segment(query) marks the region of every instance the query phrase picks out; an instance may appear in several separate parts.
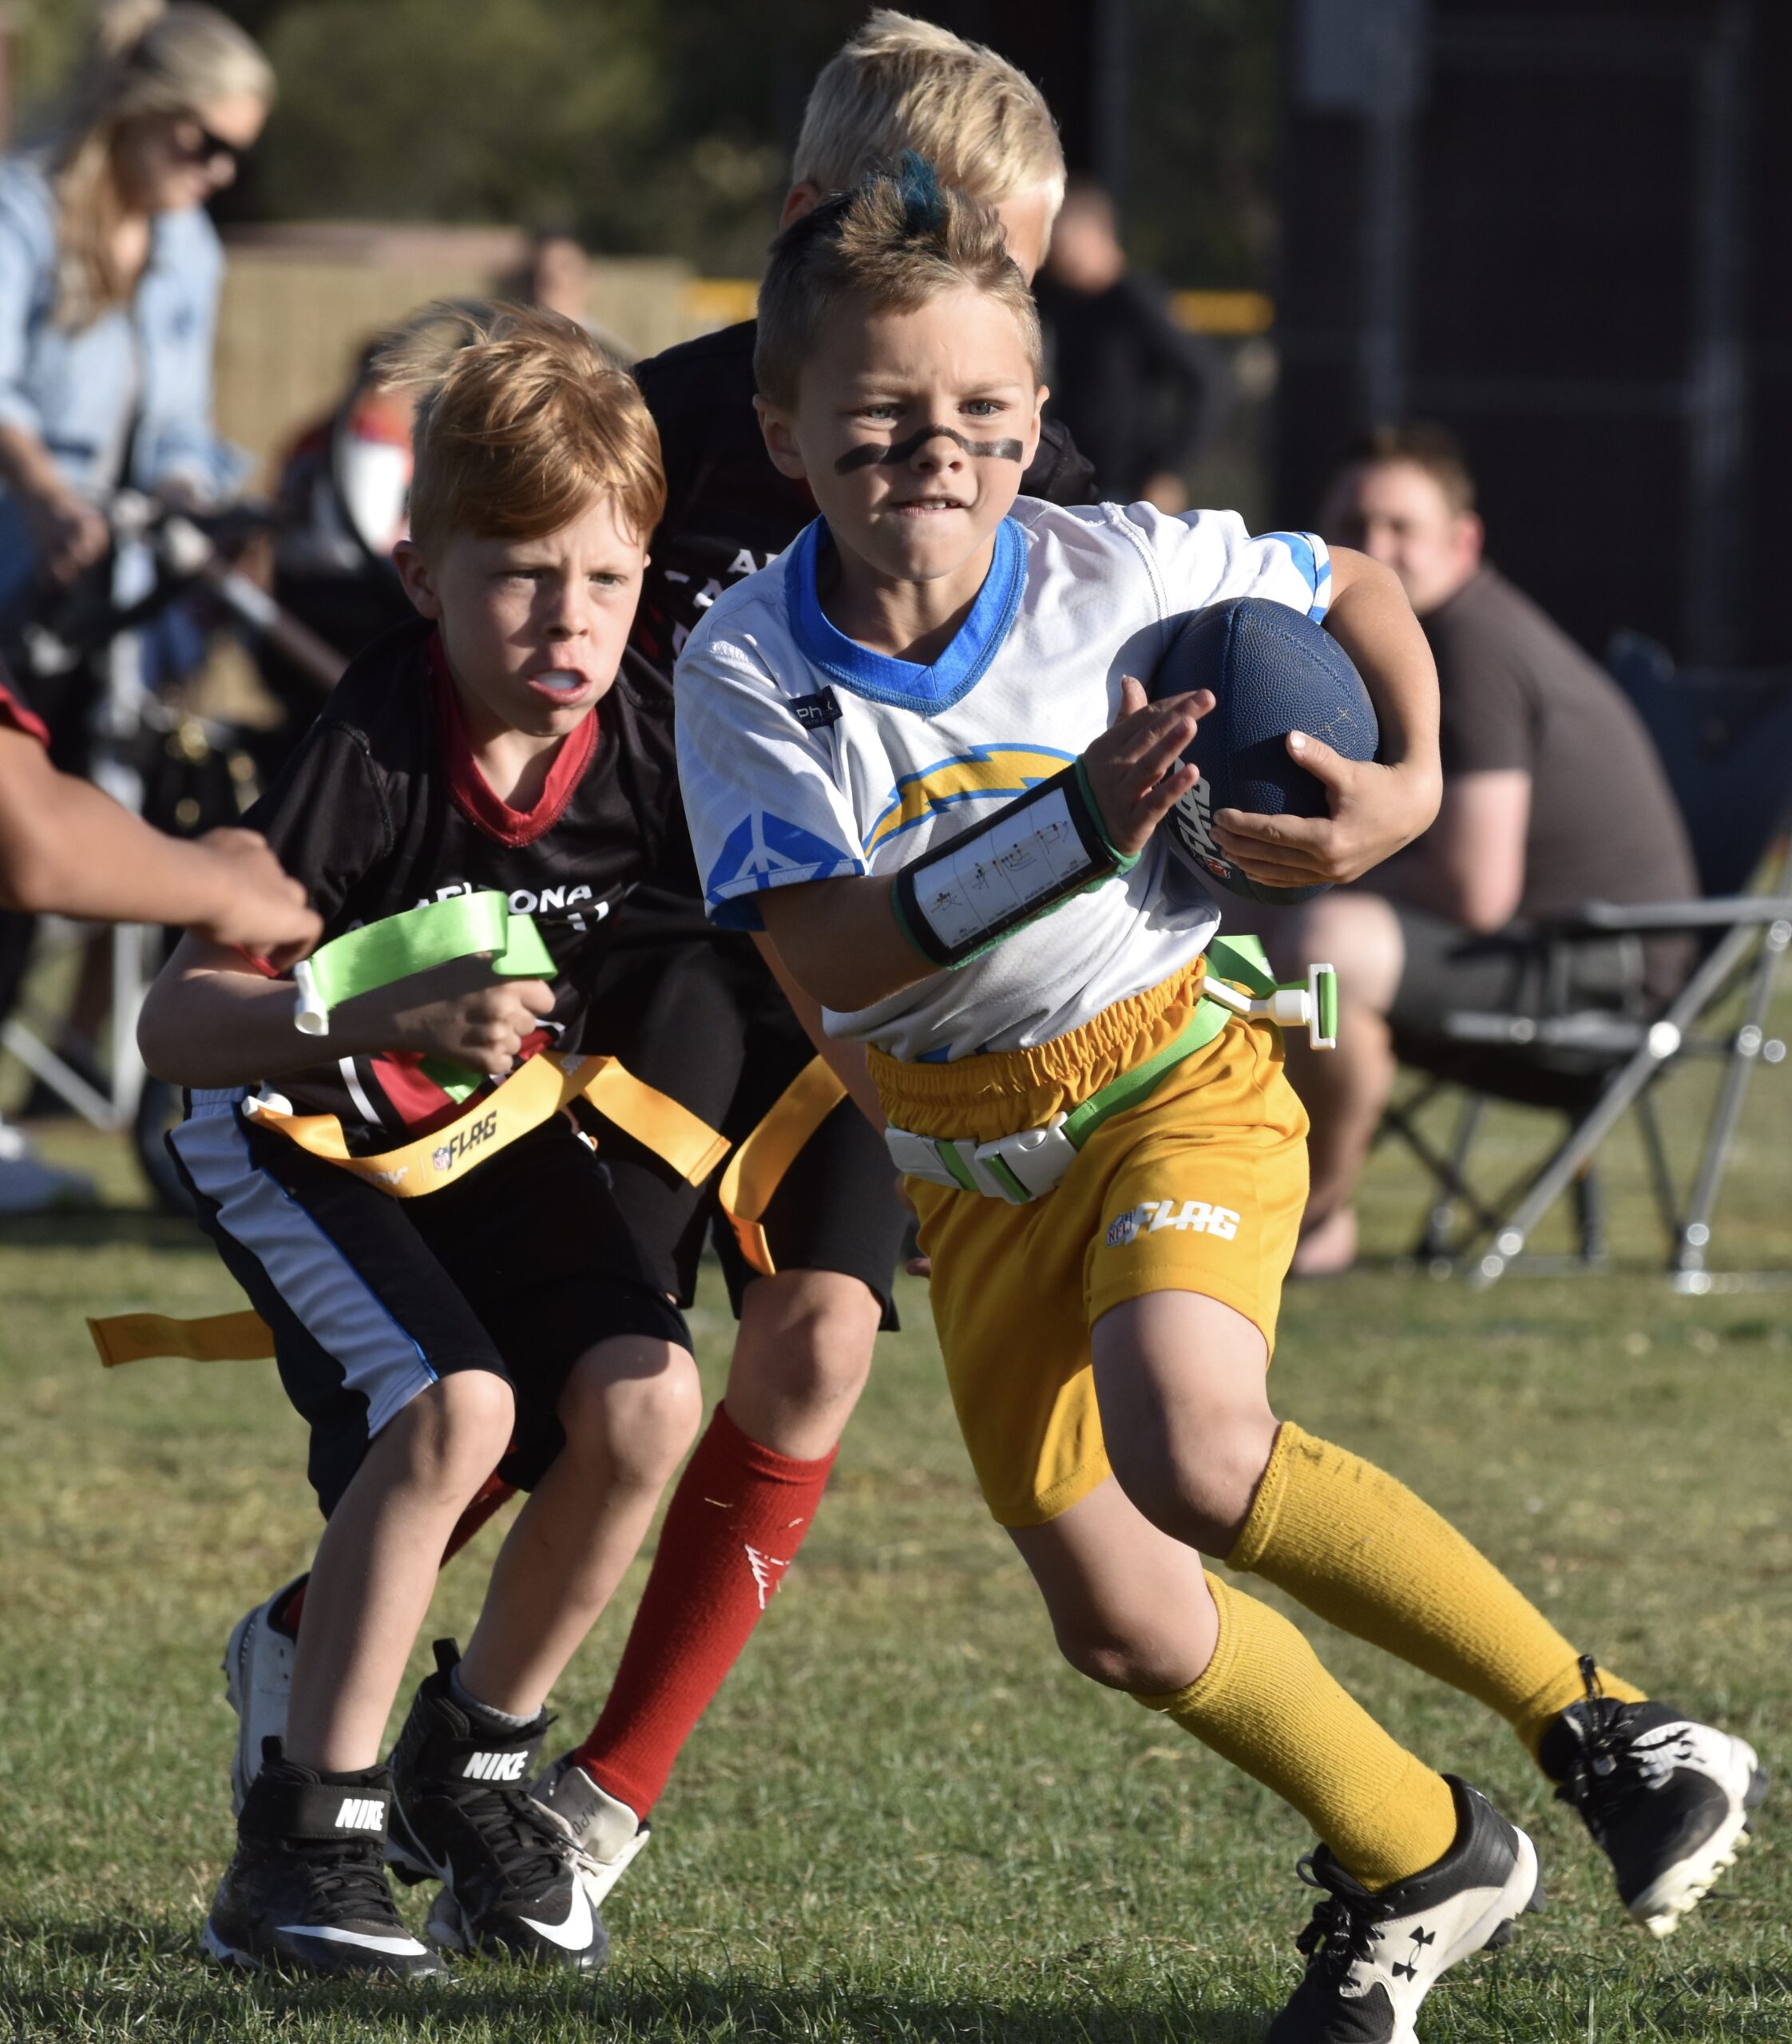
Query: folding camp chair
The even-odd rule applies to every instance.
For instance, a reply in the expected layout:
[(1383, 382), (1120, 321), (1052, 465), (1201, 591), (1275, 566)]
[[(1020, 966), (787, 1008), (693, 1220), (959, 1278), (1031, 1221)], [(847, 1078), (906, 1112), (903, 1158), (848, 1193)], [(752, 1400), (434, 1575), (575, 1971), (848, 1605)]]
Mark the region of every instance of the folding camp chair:
[[(1390, 1109), (1382, 1133), (1402, 1139), (1431, 1174), (1437, 1188), (1414, 1254), (1437, 1270), (1464, 1270), (1477, 1288), (1493, 1284), (1521, 1259), (1532, 1269), (1546, 1261), (1524, 1255), (1531, 1235), (1565, 1191), (1574, 1194), (1580, 1245), (1570, 1267), (1596, 1267), (1606, 1250), (1597, 1151), (1627, 1111), (1638, 1120), (1675, 1289), (1691, 1293), (1792, 1281), (1792, 1272), (1714, 1274), (1708, 1266), (1714, 1214), (1750, 1079), (1758, 1064), (1783, 1062), (1786, 1047), (1767, 1027), (1792, 929), (1792, 676), (1677, 677), (1667, 656), (1647, 641), (1625, 634), (1612, 647), (1611, 667), (1649, 726), (1687, 817), (1705, 893), (1696, 901), (1623, 906), (1596, 902), (1494, 941), (1519, 949), (1540, 998), (1522, 1013), (1456, 1013), (1445, 1018), (1441, 1039), (1395, 1045), (1423, 1074), (1416, 1089)], [(1479, 1193), (1469, 1175), (1473, 1145), (1493, 1099), (1552, 1107), (1568, 1117), (1566, 1137), (1517, 1185), (1493, 1196)], [(1695, 1059), (1724, 1065), (1688, 1192), (1679, 1194), (1653, 1093), (1665, 1075)], [(1577, 1005), (1571, 996), (1576, 948), (1617, 941), (1635, 947), (1635, 990), (1618, 1007)], [(1641, 993), (1641, 943), (1675, 932), (1695, 937), (1700, 955), (1679, 994), (1653, 1010)], [(1418, 1119), (1427, 1103), (1450, 1086), (1465, 1089), (1453, 1133), (1442, 1147), (1428, 1138)], [(1766, 866), (1765, 892), (1740, 892)]]

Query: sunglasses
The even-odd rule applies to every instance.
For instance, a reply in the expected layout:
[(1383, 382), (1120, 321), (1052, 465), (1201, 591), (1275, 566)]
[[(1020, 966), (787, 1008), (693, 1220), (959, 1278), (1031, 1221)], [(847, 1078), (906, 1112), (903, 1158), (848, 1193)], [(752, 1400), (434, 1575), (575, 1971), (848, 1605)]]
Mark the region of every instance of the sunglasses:
[(180, 127), (194, 132), (194, 139), (189, 141), (177, 133), (172, 143), (175, 153), (182, 160), (196, 165), (210, 165), (221, 160), (228, 163), (233, 170), (240, 165), (247, 152), (246, 148), (216, 133), (191, 113), (180, 117)]

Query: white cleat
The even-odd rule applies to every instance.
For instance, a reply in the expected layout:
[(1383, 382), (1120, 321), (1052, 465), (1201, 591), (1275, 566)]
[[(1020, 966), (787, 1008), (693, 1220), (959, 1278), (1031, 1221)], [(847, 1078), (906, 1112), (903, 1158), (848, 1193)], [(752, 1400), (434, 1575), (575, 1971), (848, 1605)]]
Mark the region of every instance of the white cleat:
[(551, 1764), (533, 1785), (530, 1794), (565, 1831), (571, 1844), (573, 1858), (593, 1909), (599, 1907), (651, 1836), (651, 1827), (628, 1805), (603, 1790), (570, 1752)]
[(1298, 1943), (1307, 1963), (1301, 1984), (1270, 2026), (1264, 2044), (1416, 2044), (1415, 2017), (1431, 1989), (1447, 1969), (1473, 1954), (1509, 1942), (1514, 1918), (1544, 1905), (1535, 1852), (1528, 1836), (1503, 1819), (1477, 1791), (1446, 1775), (1456, 1807), (1458, 1832), (1449, 1851), (1433, 1865), (1373, 1893), (1352, 1878), (1323, 1844), (1300, 1864), (1301, 1877), (1323, 1895)]
[(238, 1717), (237, 1739), (232, 1765), (232, 1809), (240, 1815), (250, 1786), (261, 1768), (265, 1737), (284, 1738), (295, 1641), (272, 1625), (270, 1615), (303, 1579), (299, 1577), (244, 1614), (231, 1631), (221, 1666), (225, 1677), (227, 1700)]

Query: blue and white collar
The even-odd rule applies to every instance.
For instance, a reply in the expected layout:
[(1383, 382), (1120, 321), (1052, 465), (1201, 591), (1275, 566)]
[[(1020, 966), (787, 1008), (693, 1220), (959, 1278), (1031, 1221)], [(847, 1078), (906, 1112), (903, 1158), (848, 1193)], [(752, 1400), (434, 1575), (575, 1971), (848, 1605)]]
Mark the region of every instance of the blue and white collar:
[(867, 699), (931, 717), (957, 703), (977, 684), (1000, 651), (1018, 614), (1025, 582), (1027, 545), (1023, 529), (1009, 517), (997, 527), (991, 566), (968, 615), (950, 644), (929, 667), (866, 648), (839, 632), (823, 612), (816, 585), (821, 548), (832, 544), (825, 521), (818, 517), (799, 536), (786, 556), (785, 598), (794, 639), (805, 657), (846, 688)]

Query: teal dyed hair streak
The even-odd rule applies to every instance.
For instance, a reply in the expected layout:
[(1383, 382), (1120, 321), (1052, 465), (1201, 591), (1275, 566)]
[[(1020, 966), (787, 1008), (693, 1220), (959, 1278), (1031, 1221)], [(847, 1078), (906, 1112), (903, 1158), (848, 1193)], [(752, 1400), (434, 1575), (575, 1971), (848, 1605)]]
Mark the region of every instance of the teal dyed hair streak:
[(815, 351), (823, 324), (836, 307), (851, 303), (869, 313), (914, 310), (943, 292), (966, 287), (997, 298), (1013, 311), (1037, 381), (1043, 356), (1037, 311), (1025, 279), (1008, 254), (1001, 218), (962, 191), (942, 184), (932, 163), (917, 152), (906, 151), (891, 169), (874, 170), (852, 190), (830, 193), (787, 228), (775, 241), (759, 296), (754, 371), (761, 395), (779, 409), (795, 406), (799, 372)]
[(904, 151), (897, 164), (896, 180), (902, 205), (904, 224), (910, 234), (918, 236), (940, 234), (948, 226), (950, 214), (948, 203), (931, 161), (914, 151)]

